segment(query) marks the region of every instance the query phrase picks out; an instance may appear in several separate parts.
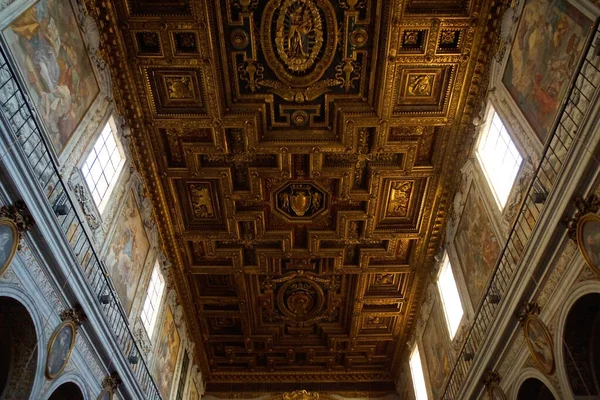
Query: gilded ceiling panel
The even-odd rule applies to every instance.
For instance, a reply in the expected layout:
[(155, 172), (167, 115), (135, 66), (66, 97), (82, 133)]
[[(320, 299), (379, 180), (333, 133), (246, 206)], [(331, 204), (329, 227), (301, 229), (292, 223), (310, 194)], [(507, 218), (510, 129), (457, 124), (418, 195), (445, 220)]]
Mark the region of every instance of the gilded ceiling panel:
[(185, 310), (209, 385), (231, 384), (232, 391), (259, 390), (257, 383), (323, 382), (323, 389), (341, 381), (390, 387), (413, 326), (415, 312), (436, 253), (460, 159), (465, 159), (473, 132), (470, 122), (484, 92), (488, 59), (500, 6), (487, 0), (212, 0), (202, 1), (118, 0), (86, 0), (90, 14), (108, 20), (103, 24), (104, 54), (112, 67), (117, 105), (133, 126), (136, 162), (154, 198), (161, 236), (174, 265), (172, 276)]

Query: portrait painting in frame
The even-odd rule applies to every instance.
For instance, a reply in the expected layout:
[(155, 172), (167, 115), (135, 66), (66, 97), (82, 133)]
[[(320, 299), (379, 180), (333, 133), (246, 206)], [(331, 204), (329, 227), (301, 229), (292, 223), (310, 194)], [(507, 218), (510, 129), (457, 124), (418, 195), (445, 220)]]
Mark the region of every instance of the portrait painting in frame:
[(586, 263), (593, 269), (595, 273), (600, 275), (600, 217), (593, 213), (588, 213), (579, 220), (577, 226), (577, 243), (580, 250)]
[(180, 346), (180, 337), (170, 307), (167, 305), (161, 333), (157, 345), (156, 360), (154, 364), (156, 381), (157, 386), (163, 398), (168, 398), (170, 394), (171, 388), (174, 378)]
[(454, 246), (458, 257), (472, 305), (476, 308), (481, 298), (484, 289), (495, 266), (501, 250), (499, 243), (484, 205), (483, 200), (477, 188), (471, 184), (454, 239)]
[(4, 36), (28, 89), (29, 94), (45, 127), (56, 154), (60, 155), (100, 91), (70, 0), (40, 0), (12, 22), (4, 31)]
[(437, 398), (441, 393), (445, 378), (448, 374), (450, 369), (450, 362), (448, 354), (447, 341), (448, 334), (443, 319), (442, 311), (439, 307), (442, 305), (436, 301), (433, 305), (430, 315), (422, 336), (423, 351), (429, 375), (429, 379), (434, 397)]
[(524, 333), (529, 351), (535, 363), (542, 372), (548, 375), (554, 371), (555, 361), (552, 340), (550, 333), (544, 323), (535, 315), (529, 315), (524, 322)]
[(48, 343), (46, 367), (45, 373), (47, 378), (51, 380), (60, 375), (65, 368), (69, 360), (75, 343), (76, 333), (76, 326), (74, 322), (68, 319), (60, 324), (53, 333)]
[(508, 400), (507, 396), (506, 395), (502, 389), (498, 384), (494, 382), (489, 386), (487, 390), (488, 394), (488, 399), (491, 400)]
[(14, 222), (6, 218), (0, 218), (0, 276), (4, 273), (11, 263), (16, 253), (20, 239), (20, 235)]
[(502, 80), (505, 87), (542, 142), (547, 138), (567, 91), (570, 79), (577, 68), (584, 47), (592, 27), (592, 21), (572, 3), (567, 0), (526, 0), (506, 66)]
[(110, 388), (104, 388), (98, 397), (97, 400), (113, 400), (113, 390)]
[(135, 194), (131, 189), (126, 198), (108, 248), (105, 260), (107, 269), (126, 313), (129, 314), (136, 294), (139, 282), (150, 248), (150, 244)]

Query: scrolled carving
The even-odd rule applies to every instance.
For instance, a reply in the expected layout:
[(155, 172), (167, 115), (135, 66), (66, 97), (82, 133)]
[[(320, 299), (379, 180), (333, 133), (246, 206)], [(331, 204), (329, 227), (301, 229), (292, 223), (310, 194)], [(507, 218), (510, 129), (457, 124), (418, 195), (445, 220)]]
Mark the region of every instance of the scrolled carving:
[(576, 209), (575, 213), (570, 217), (567, 216), (563, 217), (562, 221), (567, 227), (567, 231), (569, 238), (575, 242), (577, 242), (577, 229), (579, 221), (583, 216), (589, 213), (597, 213), (600, 208), (600, 197), (593, 193), (584, 198), (582, 197), (577, 197), (572, 201)]
[(102, 382), (102, 388), (104, 389), (108, 389), (114, 391), (116, 391), (118, 388), (122, 383), (122, 381), (120, 377), (116, 371), (113, 371), (110, 375), (104, 378)]
[(60, 313), (60, 317), (62, 321), (72, 321), (75, 325), (77, 327), (84, 323), (87, 319), (87, 317), (80, 305), (76, 305), (69, 309), (65, 309)]
[(284, 400), (318, 400), (320, 395), (316, 392), (309, 392), (305, 390), (298, 390), (296, 391), (283, 393), (282, 398)]
[(18, 231), (21, 235), (29, 230), (33, 227), (34, 223), (33, 218), (29, 212), (26, 205), (23, 201), (18, 201), (11, 205), (7, 205), (0, 207), (0, 218), (5, 218), (11, 220), (15, 225)]
[(527, 302), (522, 305), (517, 312), (516, 316), (520, 323), (524, 323), (528, 316), (538, 316), (541, 311), (541, 307), (535, 302)]
[(94, 231), (100, 227), (100, 223), (96, 214), (95, 208), (92, 204), (91, 200), (88, 195), (88, 191), (83, 185), (78, 183), (74, 185), (73, 189), (75, 197), (79, 204), (83, 212), (87, 222), (90, 228)]

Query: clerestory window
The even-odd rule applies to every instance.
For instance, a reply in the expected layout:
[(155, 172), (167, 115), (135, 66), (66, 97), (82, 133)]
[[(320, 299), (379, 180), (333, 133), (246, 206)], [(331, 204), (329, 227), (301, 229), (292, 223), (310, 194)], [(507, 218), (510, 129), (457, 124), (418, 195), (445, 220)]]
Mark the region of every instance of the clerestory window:
[(453, 339), (462, 319), (464, 313), (458, 290), (452, 269), (452, 267), (447, 253), (446, 252), (437, 282), (441, 297), (445, 316), (451, 339)]
[(416, 400), (428, 400), (427, 389), (426, 391), (425, 380), (421, 361), (418, 345), (416, 345), (411, 353), (409, 362), (410, 366), (411, 374), (415, 395)]
[(124, 164), (125, 158), (114, 134), (115, 130), (114, 121), (111, 117), (96, 140), (86, 159), (81, 169), (86, 182), (96, 205), (101, 214), (117, 181)]
[(151, 338), (157, 318), (159, 308), (165, 285), (163, 276), (159, 269), (158, 261), (154, 267), (148, 287), (146, 298), (142, 309), (141, 316), (142, 321), (147, 334)]
[(522, 158), (506, 129), (500, 117), (492, 108), (489, 115), (493, 115), (488, 126), (482, 131), (476, 153), (485, 175), (495, 197), (498, 205), (502, 211), (508, 198), (522, 162)]

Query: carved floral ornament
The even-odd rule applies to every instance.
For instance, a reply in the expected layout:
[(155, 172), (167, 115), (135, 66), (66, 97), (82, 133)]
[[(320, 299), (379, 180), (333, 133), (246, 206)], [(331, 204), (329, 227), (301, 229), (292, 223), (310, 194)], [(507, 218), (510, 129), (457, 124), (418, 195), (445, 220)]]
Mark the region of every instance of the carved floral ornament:
[(483, 377), (483, 382), (487, 389), (488, 399), (491, 400), (508, 400), (507, 396), (499, 385), (501, 379), (499, 374), (495, 371), (486, 371)]
[(318, 400), (319, 398), (319, 394), (315, 392), (309, 392), (305, 390), (298, 390), (296, 391), (283, 393), (282, 398), (282, 400)]

